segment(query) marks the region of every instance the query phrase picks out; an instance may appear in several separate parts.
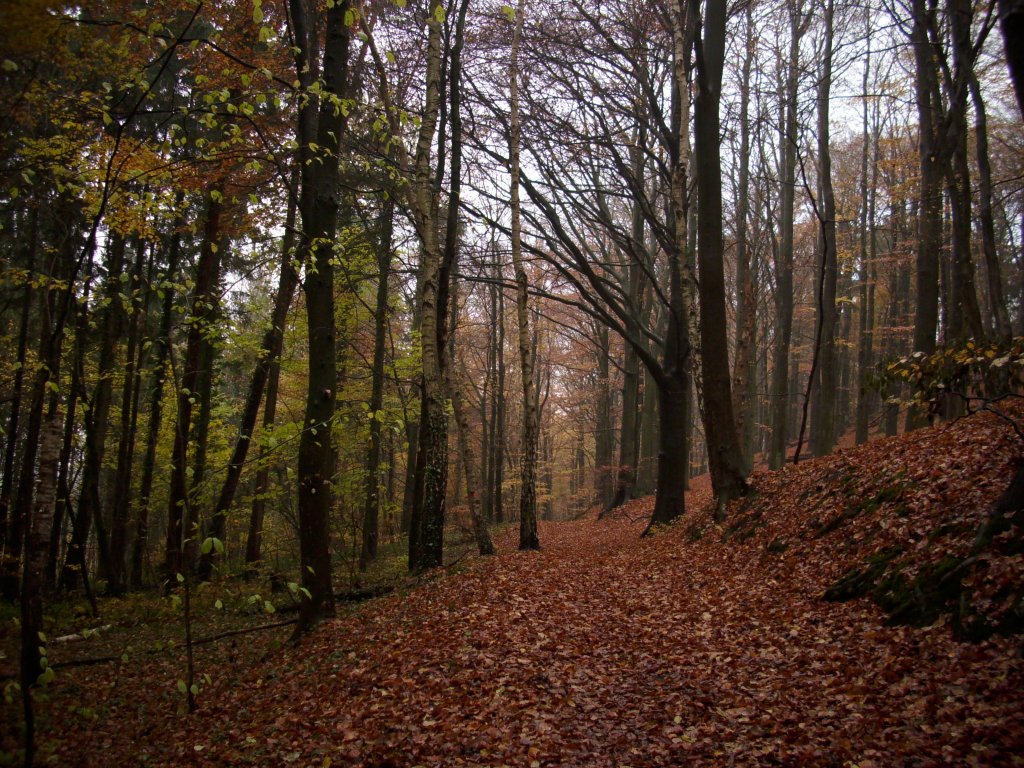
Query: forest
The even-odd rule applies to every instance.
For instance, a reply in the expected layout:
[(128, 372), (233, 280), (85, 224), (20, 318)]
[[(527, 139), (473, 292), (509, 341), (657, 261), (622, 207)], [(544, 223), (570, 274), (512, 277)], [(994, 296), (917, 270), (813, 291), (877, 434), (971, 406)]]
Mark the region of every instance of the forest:
[[(1024, 163), (1024, 6), (1020, 0), (514, 0), (3, 0), (0, 42), (0, 679), (4, 688), (0, 765), (679, 765), (1001, 764), (1024, 748), (1024, 655)], [(814, 672), (783, 703), (778, 673), (802, 653)], [(882, 694), (836, 670), (863, 663), (899, 692)], [(841, 698), (861, 725), (842, 738)], [(334, 670), (323, 684), (306, 664), (313, 658)], [(818, 658), (823, 643), (849, 656)]]

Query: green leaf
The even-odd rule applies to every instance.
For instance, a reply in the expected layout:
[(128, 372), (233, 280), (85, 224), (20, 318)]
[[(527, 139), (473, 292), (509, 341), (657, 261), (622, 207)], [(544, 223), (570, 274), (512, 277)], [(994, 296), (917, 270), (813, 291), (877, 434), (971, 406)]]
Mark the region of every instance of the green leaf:
[(501, 8), (501, 12), (505, 15), (509, 22), (514, 22), (516, 15), (516, 10), (512, 7), (508, 5), (503, 5)]
[(181, 694), (187, 694), (188, 689), (184, 680), (179, 679), (177, 682), (177, 688)]
[(193, 683), (189, 689), (190, 692), (194, 695), (198, 695), (199, 691), (199, 688), (197, 684)]
[(179, 583), (184, 583), (185, 579), (184, 575), (180, 572), (176, 574), (176, 578)]
[(267, 614), (272, 614), (276, 612), (276, 609), (273, 604), (268, 600), (264, 602), (264, 609)]
[(217, 599), (214, 604), (216, 609), (218, 610), (222, 610), (224, 606), (222, 601), (223, 600)]
[(440, 24), (444, 23), (446, 17), (446, 13), (444, 7), (440, 3), (435, 7), (434, 14), (434, 18), (436, 22)]
[(254, 24), (261, 24), (265, 18), (262, 10), (262, 0), (254, 0), (252, 17)]

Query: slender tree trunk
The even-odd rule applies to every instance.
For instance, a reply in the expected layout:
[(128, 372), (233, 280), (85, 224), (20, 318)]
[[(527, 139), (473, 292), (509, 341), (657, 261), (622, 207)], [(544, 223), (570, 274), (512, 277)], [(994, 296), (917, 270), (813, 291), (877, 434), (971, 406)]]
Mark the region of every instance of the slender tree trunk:
[(781, 179), (780, 204), (780, 219), (781, 239), (776, 267), (776, 299), (777, 319), (771, 392), (772, 414), (772, 435), (768, 463), (772, 469), (779, 469), (785, 462), (788, 443), (788, 431), (790, 400), (789, 377), (789, 360), (793, 322), (793, 277), (794, 217), (796, 166), (796, 144), (798, 140), (797, 100), (799, 83), (799, 62), (800, 41), (806, 27), (801, 0), (791, 0), (788, 7), (790, 18), (790, 39), (783, 111), (783, 124), (780, 137), (781, 149), (780, 175)]
[[(861, 201), (859, 243), (860, 270), (859, 297), (858, 360), (857, 367), (858, 385), (855, 418), (855, 438), (858, 445), (865, 443), (868, 439), (869, 420), (874, 394), (869, 384), (869, 377), (873, 360), (874, 326), (875, 261), (876, 251), (875, 220), (875, 204), (878, 181), (878, 134), (873, 125), (869, 125), (869, 86), (872, 73), (871, 26), (871, 11), (865, 10), (865, 16), (867, 28), (865, 60), (862, 83), (863, 107), (861, 167)], [(871, 169), (871, 177), (869, 182), (869, 165)], [(877, 116), (877, 106), (873, 111)]]
[(519, 0), (516, 10), (509, 70), (510, 94), (509, 143), (511, 229), (511, 245), (516, 284), (519, 350), (523, 397), (523, 420), (520, 495), (520, 529), (519, 546), (521, 550), (540, 549), (537, 529), (536, 490), (538, 423), (537, 393), (534, 378), (534, 356), (531, 348), (528, 307), (528, 282), (522, 258), (520, 196), (519, 189), (521, 128), (519, 110), (519, 49), (522, 37), (524, 12), (523, 0)]
[(113, 234), (107, 252), (107, 276), (103, 293), (105, 306), (103, 310), (97, 367), (98, 380), (89, 404), (85, 428), (85, 452), (77, 516), (78, 522), (68, 551), (66, 568), (79, 572), (85, 565), (87, 543), (95, 522), (101, 569), (109, 575), (112, 569), (100, 493), (100, 479), (104, 461), (115, 368), (117, 361), (117, 349), (124, 327), (124, 315), (120, 293), (126, 247), (124, 236)]
[(448, 387), (455, 421), (457, 442), (465, 479), (467, 500), (471, 522), (479, 554), (482, 556), (493, 555), (495, 550), (487, 529), (485, 520), (481, 511), (480, 498), (481, 476), (470, 438), (470, 428), (467, 411), (464, 404), (459, 371), (455, 321), (458, 315), (457, 285), (452, 283), (450, 316), (452, 320), (448, 341), (450, 360), (446, 369), (448, 377)]
[(191, 545), (186, 549), (186, 539), (193, 540), (197, 533), (190, 528), (195, 521), (188, 479), (189, 448), (193, 440), (193, 407), (197, 399), (202, 361), (203, 337), (208, 331), (208, 324), (212, 319), (211, 311), (216, 301), (215, 293), (220, 267), (220, 241), (222, 205), (219, 201), (219, 188), (207, 195), (204, 231), (196, 273), (196, 279), (181, 378), (177, 396), (177, 412), (173, 442), (168, 505), (168, 518), (163, 575), (168, 588), (174, 585), (176, 576), (192, 565), (185, 553), (195, 551)]
[[(15, 488), (14, 478), (17, 450), (20, 434), (20, 421), (23, 405), (24, 383), (32, 304), (34, 296), (31, 280), (25, 280), (20, 315), (16, 359), (17, 364), (14, 375), (3, 460), (3, 473), (0, 479), (0, 594), (7, 602), (14, 602), (18, 592), (18, 571), (21, 548), (19, 535), (20, 529), (15, 520), (23, 514), (11, 505)], [(34, 276), (38, 235), (38, 210), (33, 208), (29, 234), (26, 244), (26, 267), (28, 275)], [(25, 451), (33, 450), (26, 442)]]
[(993, 197), (991, 164), (989, 158), (986, 109), (976, 74), (972, 68), (970, 75), (970, 87), (975, 117), (975, 144), (978, 173), (978, 215), (982, 236), (982, 249), (986, 267), (988, 298), (994, 327), (998, 338), (1004, 342), (1009, 342), (1012, 337), (1012, 327), (1004, 293), (996, 242), (992, 201)]
[(378, 281), (375, 312), (374, 343), (374, 354), (372, 362), (369, 437), (369, 450), (367, 460), (366, 498), (362, 531), (362, 546), (359, 565), (362, 571), (377, 557), (379, 533), (381, 435), (385, 364), (385, 345), (388, 319), (389, 283), (392, 254), (392, 236), (394, 208), (390, 198), (382, 207), (379, 223), (379, 236), (377, 246)]
[(657, 386), (651, 372), (645, 369), (643, 373), (643, 393), (636, 493), (641, 496), (650, 494), (656, 489), (657, 471), (657, 457), (659, 441), (658, 406)]
[(64, 232), (58, 260), (68, 273), (61, 276), (67, 284), (62, 288), (51, 285), (43, 296), (41, 318), (40, 365), (33, 387), (29, 438), (38, 442), (38, 455), (33, 447), (31, 461), (26, 457), (20, 480), (31, 488), (24, 496), (19, 487), (19, 503), (24, 501), (27, 519), (25, 528), (24, 559), (21, 581), (21, 633), (20, 678), (25, 730), (25, 766), (34, 766), (35, 742), (35, 721), (33, 709), (33, 689), (43, 671), (43, 590), (57, 488), (57, 476), (61, 441), (60, 376), (65, 324), (72, 297), (77, 239), (73, 233), (74, 223), (60, 222), (70, 230)]
[(504, 353), (505, 339), (504, 310), (504, 290), (498, 290), (498, 314), (497, 376), (495, 391), (494, 426), (493, 467), (493, 521), (501, 525), (505, 521), (503, 492), (506, 438), (506, 407), (505, 386), (506, 370)]
[(815, 384), (812, 388), (812, 425), (811, 448), (813, 455), (820, 456), (830, 453), (834, 445), (836, 426), (837, 372), (836, 327), (838, 318), (836, 307), (838, 268), (835, 197), (832, 180), (830, 137), (830, 101), (832, 76), (834, 3), (827, 0), (824, 11), (824, 49), (821, 54), (817, 107), (818, 117), (818, 173), (821, 264), (821, 273), (818, 291), (818, 311), (816, 335)]
[[(159, 328), (153, 342), (154, 351), (153, 374), (149, 398), (147, 436), (137, 508), (135, 537), (132, 554), (130, 572), (130, 585), (137, 589), (142, 587), (144, 569), (147, 564), (149, 537), (149, 519), (152, 507), (152, 489), (156, 466), (156, 457), (163, 414), (163, 394), (168, 371), (168, 359), (170, 355), (175, 293), (174, 288), (181, 248), (180, 230), (184, 223), (180, 214), (172, 221), (172, 231), (169, 235), (168, 262), (162, 285), (158, 291), (163, 293)], [(179, 208), (184, 197), (179, 193), (175, 208)]]
[(745, 13), (745, 31), (746, 49), (743, 60), (740, 84), (740, 144), (736, 218), (736, 274), (737, 296), (735, 356), (732, 381), (732, 405), (743, 458), (744, 472), (750, 472), (753, 458), (746, 437), (752, 419), (754, 402), (749, 398), (749, 383), (753, 377), (756, 352), (756, 292), (751, 265), (752, 254), (748, 244), (750, 129), (749, 111), (751, 70), (755, 47), (752, 5), (747, 5)]
[(111, 539), (110, 548), (111, 566), (107, 588), (108, 593), (115, 595), (123, 594), (128, 585), (127, 556), (130, 504), (132, 496), (131, 481), (135, 448), (139, 393), (139, 369), (141, 361), (141, 347), (140, 340), (142, 315), (140, 302), (144, 301), (140, 295), (142, 283), (142, 269), (146, 248), (144, 243), (140, 242), (130, 280), (131, 310), (127, 318), (128, 323), (124, 377), (121, 396), (117, 461), (113, 486), (113, 494), (110, 500), (111, 513)]

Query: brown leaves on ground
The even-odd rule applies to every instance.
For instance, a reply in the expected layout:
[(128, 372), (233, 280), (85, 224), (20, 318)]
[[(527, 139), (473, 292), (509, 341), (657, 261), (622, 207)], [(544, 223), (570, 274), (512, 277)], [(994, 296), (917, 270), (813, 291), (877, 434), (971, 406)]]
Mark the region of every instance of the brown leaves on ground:
[[(639, 539), (652, 500), (634, 501), (611, 520), (541, 524), (541, 553), (516, 553), (512, 536), (499, 539), (501, 554), (441, 573), (409, 593), (376, 600), (322, 626), (298, 648), (283, 647), (262, 663), (217, 669), (203, 656), (200, 671), (214, 675), (195, 716), (156, 716), (174, 681), (152, 679), (158, 668), (119, 671), (119, 681), (139, 699), (132, 704), (140, 714), (82, 725), (71, 716), (51, 747), (54, 764), (69, 765), (527, 766), (815, 765), (855, 766), (1010, 765), (1024, 761), (1024, 671), (1020, 637), (997, 637), (975, 645), (955, 642), (946, 619), (924, 629), (884, 626), (885, 614), (868, 599), (829, 604), (821, 595), (838, 577), (873, 553), (898, 545), (908, 573), (947, 551), (961, 553), (1008, 481), (1020, 448), (996, 418), (981, 416), (940, 428), (870, 445), (753, 478), (758, 494), (733, 506), (724, 528), (709, 523), (707, 489), (692, 491), (686, 520), (651, 538)], [(992, 560), (997, 578), (1021, 581), (1021, 555)], [(95, 685), (96, 670), (64, 673), (65, 686)]]

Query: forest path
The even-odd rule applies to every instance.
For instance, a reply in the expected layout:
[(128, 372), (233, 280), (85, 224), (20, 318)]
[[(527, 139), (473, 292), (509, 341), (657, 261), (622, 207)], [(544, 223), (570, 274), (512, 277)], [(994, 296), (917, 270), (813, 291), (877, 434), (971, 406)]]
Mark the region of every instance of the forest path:
[(928, 630), (881, 627), (879, 611), (865, 601), (842, 605), (823, 603), (818, 582), (799, 569), (779, 574), (773, 560), (751, 561), (741, 548), (681, 545), (681, 531), (640, 540), (647, 500), (630, 504), (613, 520), (541, 524), (542, 552), (516, 553), (514, 530), (499, 539), (499, 556), (457, 567), (404, 596), (394, 596), (322, 627), (302, 648), (283, 657), (273, 677), (255, 670), (213, 698), (198, 725), (176, 735), (175, 761), (206, 765), (501, 766), (844, 765), (892, 765), (912, 755), (915, 766), (962, 760), (989, 764), (1024, 747), (1024, 719), (1020, 704), (1022, 665), (1005, 647), (953, 644), (947, 625)]
[[(605, 521), (541, 522), (541, 552), (517, 552), (514, 528), (498, 536), (496, 557), (468, 558), (422, 578), (410, 588), (356, 607), (321, 625), (297, 647), (279, 644), (268, 632), (242, 638), (236, 664), (231, 646), (204, 647), (196, 672), (212, 674), (192, 717), (173, 713), (181, 661), (168, 658), (163, 668), (124, 665), (111, 680), (104, 719), (83, 722), (69, 709), (54, 765), (281, 766), (392, 768), (475, 766), (617, 768), (659, 766), (912, 766), (1021, 764), (1024, 751), (1024, 661), (1020, 636), (995, 637), (977, 645), (954, 642), (947, 617), (927, 628), (884, 627), (885, 614), (867, 599), (831, 604), (821, 598), (826, 587), (870, 554), (899, 542), (908, 574), (949, 552), (968, 552), (976, 529), (1005, 485), (1021, 450), (1003, 423), (986, 416), (754, 476), (757, 493), (732, 508), (726, 530), (709, 523), (707, 485), (691, 492), (684, 522), (641, 540), (653, 499), (632, 501)], [(984, 578), (1018, 584), (1024, 555), (992, 552), (987, 570), (971, 583), (977, 597), (988, 601)], [(95, 669), (61, 677), (69, 691), (94, 690), (110, 677)]]

